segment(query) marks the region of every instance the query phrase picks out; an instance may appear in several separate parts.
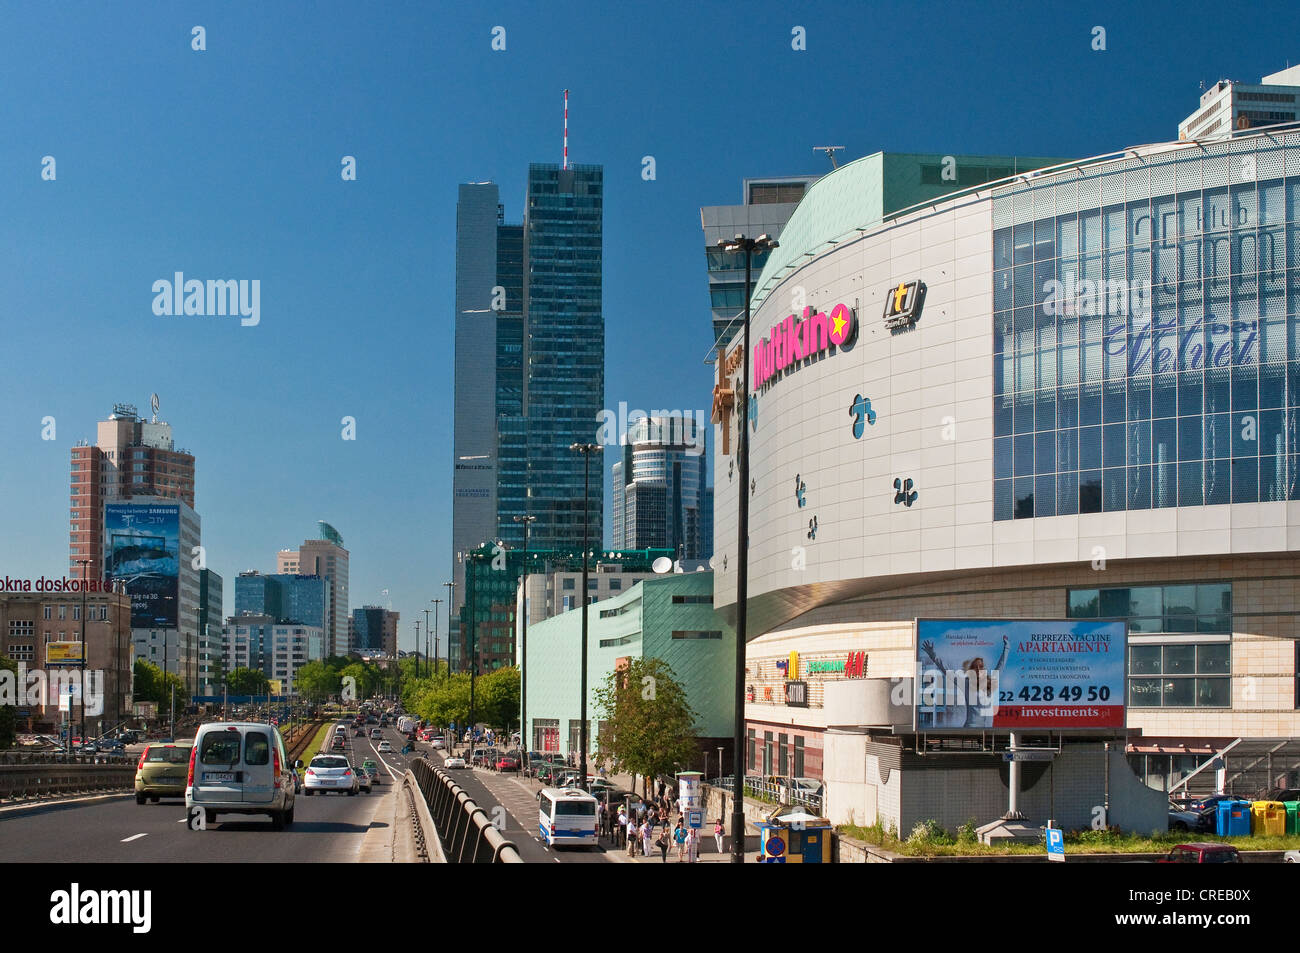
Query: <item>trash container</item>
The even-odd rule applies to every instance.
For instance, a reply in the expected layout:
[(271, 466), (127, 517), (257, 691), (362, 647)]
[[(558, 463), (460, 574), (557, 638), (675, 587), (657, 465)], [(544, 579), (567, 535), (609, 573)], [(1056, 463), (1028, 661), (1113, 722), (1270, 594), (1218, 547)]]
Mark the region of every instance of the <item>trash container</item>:
[(1284, 803), (1276, 801), (1254, 801), (1251, 805), (1251, 833), (1255, 836), (1283, 836), (1286, 832), (1286, 813)]
[(1300, 834), (1300, 801), (1288, 801), (1283, 802), (1286, 814), (1286, 834)]
[(1234, 836), (1249, 836), (1251, 832), (1251, 809), (1250, 802), (1239, 800), (1225, 800), (1218, 802), (1216, 817), (1216, 834), (1221, 837)]

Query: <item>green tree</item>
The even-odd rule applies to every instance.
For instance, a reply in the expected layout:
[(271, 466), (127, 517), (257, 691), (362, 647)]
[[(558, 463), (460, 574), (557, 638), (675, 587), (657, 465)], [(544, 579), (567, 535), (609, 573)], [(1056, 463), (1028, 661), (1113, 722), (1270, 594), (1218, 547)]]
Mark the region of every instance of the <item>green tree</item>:
[(244, 667), (239, 667), (230, 672), (226, 680), (226, 684), (230, 693), (236, 695), (261, 695), (268, 694), (270, 686), (268, 677), (260, 670)]
[[(0, 705), (0, 749), (6, 749), (14, 747), (16, 741), (17, 707), (12, 705)], [(15, 692), (22, 692), (26, 687), (18, 683), (17, 674), (18, 668), (17, 663), (4, 656), (0, 656), (0, 669), (6, 670), (12, 673), (13, 683)]]
[(493, 727), (518, 727), (520, 695), (520, 670), (514, 666), (505, 666), (480, 677), (476, 680), (475, 695), (475, 718)]
[(152, 701), (157, 703), (161, 712), (170, 705), (172, 688), (175, 687), (177, 698), (183, 701), (186, 696), (184, 681), (177, 675), (172, 673), (166, 673), (156, 665), (144, 659), (137, 659), (134, 665), (134, 686), (133, 697), (135, 701)]
[(314, 701), (320, 701), (339, 692), (341, 681), (338, 670), (319, 660), (313, 660), (300, 668), (295, 677), (295, 686), (298, 693)]
[(633, 659), (626, 668), (609, 673), (603, 686), (595, 690), (596, 706), (608, 723), (607, 731), (598, 739), (599, 758), (613, 763), (615, 769), (649, 778), (673, 773), (677, 766), (688, 764), (696, 755), (696, 714), (690, 706), (684, 689), (667, 663), (658, 657)]

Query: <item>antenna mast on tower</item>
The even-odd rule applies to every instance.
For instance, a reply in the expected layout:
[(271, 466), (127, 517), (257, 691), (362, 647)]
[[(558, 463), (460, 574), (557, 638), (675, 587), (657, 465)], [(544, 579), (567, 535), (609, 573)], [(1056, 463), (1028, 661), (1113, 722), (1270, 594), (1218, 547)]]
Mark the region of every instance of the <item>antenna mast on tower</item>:
[(813, 151), (822, 151), (826, 153), (832, 165), (833, 170), (838, 168), (838, 164), (835, 155), (835, 151), (841, 151), (845, 148), (842, 146), (821, 146), (817, 147), (813, 147)]
[(568, 164), (568, 97), (569, 89), (564, 89), (564, 118), (563, 141), (563, 169), (567, 170)]

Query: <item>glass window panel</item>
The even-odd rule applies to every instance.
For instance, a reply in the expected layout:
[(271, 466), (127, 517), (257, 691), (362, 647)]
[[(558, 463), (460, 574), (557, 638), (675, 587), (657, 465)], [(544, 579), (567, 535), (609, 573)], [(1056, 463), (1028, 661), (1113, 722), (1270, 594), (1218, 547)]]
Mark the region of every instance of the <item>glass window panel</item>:
[(1034, 434), (1017, 435), (1014, 439), (1013, 450), (1013, 475), (1018, 477), (1032, 475), (1034, 471)]
[(1126, 461), (1126, 425), (1121, 423), (1109, 423), (1103, 426), (1103, 446), (1102, 465), (1107, 468), (1125, 465)]
[(1035, 440), (1035, 452), (1034, 473), (1052, 473), (1057, 469), (1055, 456), (1056, 442), (1056, 432), (1037, 433)]
[(1147, 464), (1152, 462), (1152, 424), (1148, 421), (1144, 420), (1131, 423), (1125, 427), (1126, 439), (1126, 460), (1129, 465)]
[(1196, 707), (1219, 707), (1224, 708), (1231, 707), (1231, 678), (1221, 677), (1217, 678), (1196, 678)]
[(1101, 512), (1102, 495), (1101, 474), (1099, 470), (1089, 470), (1079, 473), (1079, 506), (1078, 510), (1079, 514)]
[(1161, 651), (1162, 647), (1158, 644), (1152, 645), (1143, 644), (1130, 646), (1130, 675), (1157, 675), (1161, 673), (1162, 656)]
[(1229, 370), (1225, 368), (1208, 370), (1205, 376), (1204, 395), (1204, 413), (1226, 412), (1230, 409), (1229, 404), (1231, 392), (1231, 380)]
[(1131, 633), (1146, 633), (1157, 634), (1163, 631), (1163, 619), (1159, 617), (1153, 618), (1133, 617), (1128, 620), (1128, 628)]
[(1094, 618), (1099, 616), (1100, 589), (1077, 589), (1068, 591), (1067, 604), (1067, 618)]
[(999, 479), (1008, 478), (1012, 475), (1012, 441), (1010, 437), (999, 437), (994, 439), (994, 452), (995, 478)]
[(1130, 590), (1126, 588), (1108, 588), (1100, 590), (1100, 617), (1105, 618), (1124, 618), (1130, 615)]
[[(1056, 515), (1055, 496), (1055, 477), (1054, 473), (1050, 472), (1037, 476), (1035, 480), (1034, 509), (1034, 515), (1040, 517)], [(1047, 434), (1047, 438), (1050, 442), (1053, 435)]]
[(1057, 473), (1057, 515), (1072, 515), (1078, 513), (1078, 472)]
[(1078, 426), (1078, 394), (1077, 387), (1069, 386), (1058, 386), (1057, 391), (1056, 407), (1057, 411), (1057, 426), (1063, 429)]
[(1203, 435), (1204, 457), (1209, 458), (1226, 458), (1232, 456), (1232, 439), (1233, 427), (1230, 415), (1224, 414), (1206, 414), (1203, 419)]
[(1031, 518), (1034, 514), (1034, 501), (1033, 497), (1034, 481), (1032, 476), (1028, 477), (1017, 477), (1014, 481), (1014, 519)]
[(1231, 655), (1230, 648), (1230, 643), (1199, 644), (1196, 648), (1197, 660), (1197, 667), (1196, 671), (1200, 674), (1230, 674)]
[(1126, 408), (1126, 397), (1127, 389), (1124, 381), (1117, 382), (1107, 381), (1104, 387), (1103, 398), (1103, 420), (1107, 423), (1121, 422), (1127, 419)]
[(1203, 455), (1202, 432), (1202, 417), (1196, 416), (1194, 417), (1182, 417), (1178, 418), (1179, 436), (1179, 460), (1200, 460)]
[(1178, 378), (1178, 415), (1183, 416), (1193, 415), (1198, 416), (1203, 412), (1203, 379), (1201, 373), (1196, 371), (1179, 373)]
[(1157, 678), (1132, 678), (1129, 682), (1129, 706), (1134, 708), (1155, 707), (1161, 707), (1161, 680)]
[(1152, 396), (1152, 417), (1157, 418), (1175, 417), (1177, 413), (1176, 397), (1177, 393), (1177, 376), (1172, 374), (1160, 374), (1153, 377)]
[(1105, 468), (1103, 472), (1103, 512), (1121, 511), (1125, 509), (1126, 499), (1126, 472), (1124, 468), (1113, 469)]
[(1036, 399), (1035, 422), (1035, 430), (1040, 431), (1050, 431), (1056, 429), (1056, 390), (1052, 389), (1039, 391)]
[(1011, 308), (1013, 303), (1012, 296), (1012, 273), (1010, 269), (999, 269), (994, 276), (994, 311), (1001, 311)]
[(1079, 388), (1079, 413), (1080, 423), (1084, 425), (1101, 424), (1101, 390), (1099, 385), (1086, 383)]
[(1258, 386), (1258, 368), (1252, 364), (1247, 366), (1234, 366), (1231, 370), (1231, 391), (1232, 409), (1234, 413), (1241, 411), (1257, 409), (1259, 405)]
[(1231, 461), (1226, 459), (1205, 460), (1203, 485), (1206, 505), (1225, 504), (1231, 502), (1231, 472), (1230, 467)]
[(1167, 675), (1188, 675), (1195, 674), (1196, 645), (1167, 645), (1163, 647), (1163, 673)]
[(1172, 585), (1163, 587), (1164, 615), (1169, 616), (1193, 616), (1197, 614), (1197, 585)]
[(1131, 510), (1147, 509), (1152, 507), (1152, 466), (1143, 466), (1132, 466), (1128, 468), (1127, 475), (1128, 501), (1127, 508)]
[(1056, 469), (1060, 471), (1070, 471), (1078, 469), (1078, 430), (1069, 429), (1060, 431), (1055, 434), (1056, 440)]
[(1153, 465), (1152, 472), (1152, 502), (1155, 507), (1170, 507), (1176, 505), (1177, 465), (1172, 463)]
[(1163, 707), (1193, 707), (1195, 695), (1195, 680), (1191, 678), (1165, 678), (1163, 682)]
[(1012, 434), (1012, 404), (1004, 385), (1000, 385), (995, 379), (995, 392), (1003, 395), (995, 399), (994, 414), (995, 434), (999, 436)]
[(1248, 457), (1231, 460), (1232, 502), (1237, 503), (1259, 502), (1259, 462), (1257, 458)]
[(1034, 403), (1031, 390), (1028, 394), (1021, 392), (1026, 388), (1021, 388), (1018, 383), (1015, 398), (1013, 416), (1014, 432), (1017, 434), (1032, 433), (1034, 429)]
[(1257, 456), (1260, 451), (1260, 415), (1257, 410), (1243, 413), (1234, 412), (1228, 424), (1229, 431), (1228, 436), (1232, 457)]
[(1079, 428), (1079, 453), (1080, 467), (1084, 469), (1096, 469), (1101, 467), (1102, 461), (1102, 428), (1097, 426)]
[(1127, 404), (1128, 420), (1135, 420), (1150, 419), (1152, 415), (1152, 391), (1150, 378), (1129, 379)]
[(1010, 479), (1000, 479), (994, 481), (994, 520), (1010, 520), (1013, 514), (1012, 503), (1012, 488)]

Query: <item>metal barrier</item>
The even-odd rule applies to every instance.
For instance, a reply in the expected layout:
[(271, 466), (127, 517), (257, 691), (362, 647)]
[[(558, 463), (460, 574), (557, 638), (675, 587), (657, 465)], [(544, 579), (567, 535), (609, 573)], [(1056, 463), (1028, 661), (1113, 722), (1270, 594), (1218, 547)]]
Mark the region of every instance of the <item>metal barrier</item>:
[(507, 840), (493, 824), (486, 813), (446, 774), (423, 758), (415, 758), (410, 763), (409, 774), (419, 789), (440, 840), (443, 854), (447, 863), (524, 863), (512, 841)]
[(0, 765), (0, 799), (15, 800), (29, 800), (61, 795), (112, 792), (127, 792), (133, 790), (135, 771), (133, 765), (128, 763), (103, 764), (87, 762), (83, 763), (43, 763), (39, 762)]
[[(762, 778), (746, 777), (745, 782), (745, 795), (784, 805), (804, 805), (819, 813), (823, 807), (823, 799), (821, 795), (800, 790), (794, 786), (770, 781)], [(707, 783), (728, 791), (734, 791), (734, 776), (714, 779)]]

